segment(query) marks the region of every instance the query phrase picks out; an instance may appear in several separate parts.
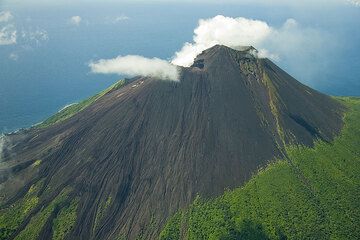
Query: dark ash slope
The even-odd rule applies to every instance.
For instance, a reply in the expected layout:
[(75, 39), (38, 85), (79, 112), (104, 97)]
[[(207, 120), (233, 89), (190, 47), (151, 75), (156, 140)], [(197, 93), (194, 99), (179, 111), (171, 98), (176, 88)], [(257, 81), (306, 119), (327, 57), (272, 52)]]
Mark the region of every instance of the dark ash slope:
[[(204, 196), (215, 196), (221, 194), (225, 188), (232, 188), (243, 184), (257, 169), (276, 157), (283, 157), (284, 144), (297, 143), (311, 145), (315, 139), (331, 140), (342, 128), (342, 106), (331, 98), (302, 85), (267, 59), (256, 59), (249, 52), (253, 50), (239, 51), (217, 45), (200, 54), (192, 67), (182, 69), (181, 82), (161, 81), (149, 78), (140, 78), (122, 88), (109, 92), (94, 103), (71, 118), (44, 129), (34, 129), (8, 136), (9, 143), (4, 162), (0, 166), (3, 185), (2, 208), (6, 208), (25, 195), (33, 184), (40, 183), (39, 202), (13, 234), (12, 239), (24, 229), (32, 216), (39, 212), (42, 206), (46, 206), (66, 187), (71, 189), (67, 199), (79, 198), (76, 224), (68, 235), (68, 239), (113, 239), (120, 236), (133, 239), (139, 235), (147, 239), (156, 238), (167, 217), (180, 208), (187, 206), (198, 193)], [(51, 223), (57, 213), (53, 213), (40, 232), (39, 239), (49, 239), (52, 235)], [(36, 160), (42, 160), (38, 168), (33, 167)]]

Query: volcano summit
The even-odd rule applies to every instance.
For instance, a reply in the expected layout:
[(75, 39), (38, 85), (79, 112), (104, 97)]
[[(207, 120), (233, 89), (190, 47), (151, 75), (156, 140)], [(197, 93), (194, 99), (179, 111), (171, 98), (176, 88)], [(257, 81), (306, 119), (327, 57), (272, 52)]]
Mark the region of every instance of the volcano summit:
[(222, 194), (225, 189), (231, 189), (243, 185), (256, 171), (275, 159), (287, 157), (285, 146), (298, 144), (311, 147), (317, 139), (330, 143), (342, 128), (345, 107), (338, 101), (301, 84), (269, 60), (256, 58), (252, 47), (235, 50), (219, 44), (199, 54), (191, 67), (180, 68), (180, 81), (163, 81), (149, 77), (139, 77), (124, 81), (112, 88), (80, 104), (67, 108), (42, 124), (33, 128), (6, 135), (0, 171), (1, 193), (0, 199), (2, 216), (12, 220), (1, 224), (2, 239), (62, 239), (117, 239), (121, 237), (128, 239), (156, 239), (167, 219), (180, 209), (186, 208), (197, 196), (214, 197)]

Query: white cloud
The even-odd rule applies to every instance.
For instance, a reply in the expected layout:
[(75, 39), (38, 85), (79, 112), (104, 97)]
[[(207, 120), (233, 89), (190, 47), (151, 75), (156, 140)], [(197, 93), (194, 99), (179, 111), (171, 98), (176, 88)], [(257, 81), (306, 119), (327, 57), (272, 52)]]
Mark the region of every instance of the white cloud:
[(263, 49), (258, 50), (257, 57), (260, 58), (269, 58), (273, 60), (278, 61), (280, 60), (280, 56), (279, 55), (275, 53), (271, 53), (269, 50), (265, 49), (261, 48)]
[(124, 22), (130, 19), (131, 18), (123, 14), (116, 16), (108, 16), (104, 18), (106, 19), (104, 19), (106, 24), (116, 24), (122, 22)]
[(38, 29), (36, 30), (22, 31), (22, 35), (21, 33), (22, 38), (26, 40), (28, 42), (33, 42), (37, 44), (38, 46), (42, 41), (46, 41), (50, 39), (49, 38), (47, 31), (42, 29)]
[[(45, 41), (49, 39), (47, 32), (43, 29), (39, 29), (34, 30), (30, 28), (28, 29), (23, 29), (19, 31), (17, 30), (17, 26), (15, 26), (13, 19), (13, 15), (8, 11), (0, 12), (0, 45), (10, 45), (19, 43), (20, 44), (29, 44), (34, 43), (38, 45), (43, 41)], [(11, 59), (15, 59), (12, 56)]]
[(179, 78), (178, 67), (172, 64), (167, 61), (156, 58), (146, 58), (141, 56), (133, 55), (126, 56), (119, 56), (113, 59), (103, 59), (90, 63), (89, 65), (93, 73), (111, 74), (115, 74), (131, 76), (138, 76), (138, 75), (158, 78), (163, 80), (167, 80), (178, 81)]
[(194, 58), (204, 50), (217, 44), (225, 45), (231, 47), (253, 45), (255, 46), (264, 41), (271, 33), (272, 29), (267, 23), (262, 21), (243, 18), (242, 17), (234, 18), (219, 15), (209, 19), (200, 19), (198, 27), (194, 30), (193, 43), (185, 43), (183, 47), (180, 51), (176, 53), (171, 63), (182, 66), (190, 66), (193, 62)]
[(349, 3), (359, 7), (360, 5), (360, 0), (347, 0)]
[(310, 28), (305, 28), (300, 25), (296, 20), (292, 19), (288, 19), (282, 26), (281, 28), (273, 30), (266, 42), (263, 43), (262, 46), (276, 53), (281, 56), (296, 56), (298, 57), (304, 54), (313, 53), (319, 52), (322, 47), (322, 45), (327, 44), (329, 47), (331, 44), (330, 40), (326, 42), (327, 34), (316, 29)]
[(9, 23), (7, 23), (13, 19), (13, 15), (8, 11), (3, 11), (1, 12), (0, 13), (0, 45), (11, 45), (16, 43), (17, 36), (17, 32), (15, 27), (13, 24)]
[[(292, 71), (292, 73), (298, 76), (302, 76), (303, 80), (306, 79), (313, 82), (317, 80), (313, 78), (326, 69), (329, 59), (328, 55), (331, 55), (331, 51), (340, 47), (336, 37), (325, 31), (310, 27), (302, 26), (300, 23), (293, 19), (288, 19), (281, 27), (272, 31), (267, 40), (262, 43), (261, 47), (279, 56), (279, 61)], [(295, 57), (297, 61), (293, 61)]]
[(79, 26), (82, 20), (83, 19), (79, 16), (72, 16), (70, 19), (70, 23), (76, 26)]
[(9, 55), (9, 59), (14, 60), (12, 61), (17, 61), (19, 59), (19, 55), (16, 53), (12, 53), (10, 54)]
[(8, 25), (6, 26), (1, 28), (0, 31), (0, 45), (7, 45), (16, 44), (17, 40), (17, 32), (14, 26), (12, 25)]
[(114, 22), (119, 22), (131, 19), (127, 16), (125, 15), (119, 15), (121, 16), (117, 16), (114, 20)]
[(0, 45), (9, 45), (16, 44), (17, 40), (17, 32), (15, 27), (13, 24), (9, 23), (7, 23), (13, 19), (13, 15), (8, 11), (1, 11), (0, 14)]
[(0, 14), (0, 22), (7, 22), (13, 19), (13, 16), (10, 11), (1, 11)]

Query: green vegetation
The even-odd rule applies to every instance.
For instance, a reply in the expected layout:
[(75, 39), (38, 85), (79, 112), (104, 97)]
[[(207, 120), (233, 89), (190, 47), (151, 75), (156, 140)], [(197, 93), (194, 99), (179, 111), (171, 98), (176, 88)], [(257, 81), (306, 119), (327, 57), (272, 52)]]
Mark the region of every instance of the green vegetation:
[(32, 186), (24, 197), (13, 204), (7, 208), (0, 210), (0, 240), (6, 239), (14, 232), (24, 219), (30, 212), (30, 211), (34, 209), (38, 203), (39, 199), (37, 196), (42, 181), (37, 184)]
[(72, 229), (75, 223), (77, 217), (77, 213), (78, 199), (74, 199), (70, 204), (69, 206), (62, 208), (53, 222), (53, 240), (60, 240), (65, 239), (65, 237)]
[(143, 226), (142, 226), (135, 239), (136, 240), (144, 240), (149, 239), (146, 237), (146, 233), (151, 233), (156, 231), (157, 230), (156, 227), (158, 225), (158, 221), (154, 214), (152, 213), (151, 212), (151, 217), (149, 221)]
[(100, 204), (96, 214), (94, 228), (94, 232), (96, 229), (99, 225), (101, 221), (112, 202), (113, 201), (112, 196), (108, 196), (106, 201), (101, 203)]
[(121, 80), (119, 81), (103, 91), (89, 98), (78, 103), (73, 104), (66, 107), (43, 122), (36, 126), (38, 128), (42, 128), (50, 126), (54, 124), (65, 120), (71, 117), (77, 113), (81, 111), (109, 92), (120, 88), (125, 85), (125, 80)]
[(39, 166), (41, 164), (41, 160), (37, 160), (31, 165), (34, 167)]
[[(25, 196), (7, 208), (0, 210), (0, 240), (8, 239), (10, 235), (14, 233), (20, 225), (31, 213), (39, 203), (39, 199), (38, 195), (41, 185), (44, 182), (40, 181), (33, 185), (32, 185)], [(46, 207), (42, 209), (32, 217), (26, 228), (17, 235), (15, 239), (35, 239), (38, 237), (41, 230), (51, 215), (58, 208), (66, 202), (70, 189), (65, 189)], [(64, 236), (70, 231), (76, 220), (76, 212), (78, 201), (78, 199), (74, 199), (69, 205), (62, 208), (57, 215), (53, 222), (54, 239), (64, 239)]]
[(181, 220), (185, 218), (182, 211), (180, 211), (177, 213), (171, 218), (170, 219), (162, 231), (160, 235), (160, 239), (179, 239), (179, 236), (181, 236), (180, 227), (181, 229)]
[(60, 204), (64, 203), (68, 197), (69, 189), (65, 189), (46, 207), (44, 208), (34, 216), (31, 219), (24, 230), (19, 233), (16, 237), (15, 240), (21, 240), (36, 239), (39, 235), (41, 230), (48, 219), (56, 208), (60, 206)]
[(331, 143), (318, 141), (313, 148), (302, 146), (291, 146), (287, 148), (288, 158), (271, 163), (265, 169), (261, 170), (246, 184), (242, 187), (225, 193), (216, 199), (202, 199), (198, 197), (188, 209), (180, 211), (169, 220), (160, 235), (160, 239), (312, 239), (360, 239), (360, 233), (360, 99), (354, 98), (342, 98), (338, 99), (350, 108), (345, 117), (345, 125), (340, 135)]

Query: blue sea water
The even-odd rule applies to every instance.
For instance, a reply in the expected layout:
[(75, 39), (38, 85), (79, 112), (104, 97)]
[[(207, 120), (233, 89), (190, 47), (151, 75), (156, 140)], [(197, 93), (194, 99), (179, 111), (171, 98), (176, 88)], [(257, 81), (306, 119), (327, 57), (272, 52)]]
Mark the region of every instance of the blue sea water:
[[(19, 38), (15, 45), (0, 45), (0, 133), (13, 131), (19, 128), (28, 127), (43, 120), (56, 112), (65, 105), (79, 101), (100, 91), (122, 77), (115, 75), (98, 75), (90, 73), (88, 63), (92, 60), (115, 57), (119, 55), (135, 54), (166, 59), (170, 59), (176, 51), (180, 49), (185, 42), (192, 40), (193, 30), (197, 25), (198, 19), (212, 17), (219, 14), (235, 17), (239, 16), (266, 21), (271, 26), (280, 26), (289, 18), (294, 18), (304, 27), (315, 28), (324, 33), (327, 41), (323, 46), (319, 46), (319, 53), (307, 54), (308, 58), (300, 58), (295, 54), (285, 56), (276, 63), (300, 81), (322, 92), (333, 95), (347, 95), (360, 96), (360, 8), (348, 5), (310, 8), (311, 9), (260, 5), (222, 4), (181, 4), (175, 3), (169, 4), (161, 3), (153, 4), (97, 3), (65, 5), (59, 4), (35, 4), (7, 1), (0, 3), (0, 11), (10, 11), (14, 17), (11, 24), (15, 26), (19, 36), (23, 31), (29, 36), (31, 32), (46, 31), (48, 39), (33, 39), (29, 37)], [(73, 16), (81, 16), (82, 20), (78, 26), (70, 24), (69, 19)], [(128, 16), (127, 20), (114, 21), (119, 16)], [(306, 46), (298, 51), (306, 51)]]

